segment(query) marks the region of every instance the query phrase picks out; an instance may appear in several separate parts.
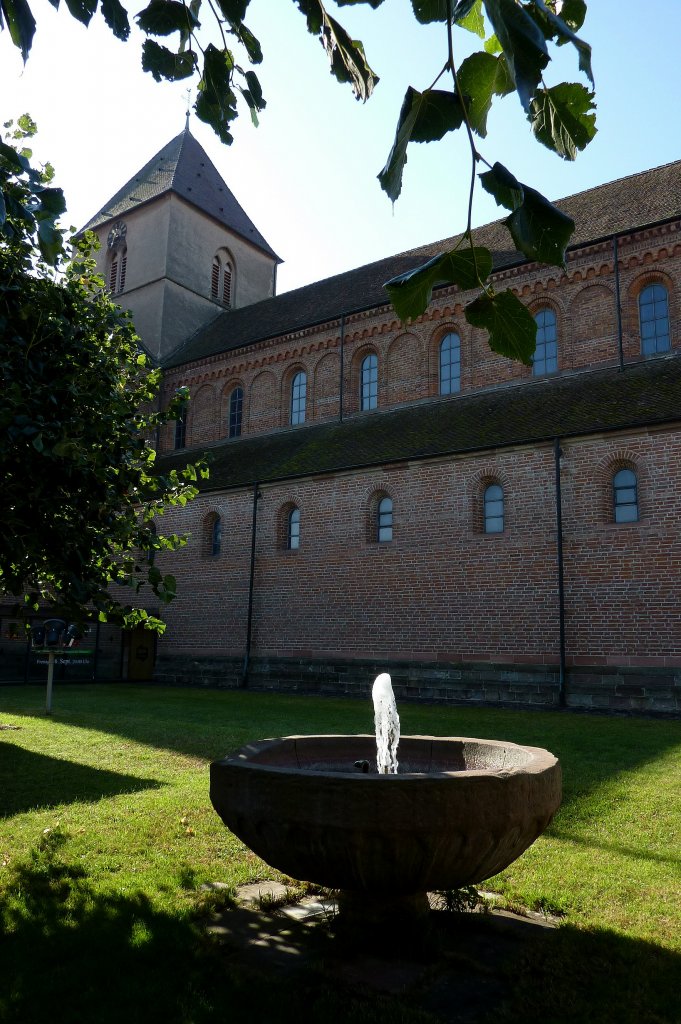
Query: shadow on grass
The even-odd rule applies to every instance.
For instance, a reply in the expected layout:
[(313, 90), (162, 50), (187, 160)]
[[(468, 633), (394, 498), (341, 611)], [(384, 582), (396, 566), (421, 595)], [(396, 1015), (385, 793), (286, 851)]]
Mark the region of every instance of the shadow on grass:
[(13, 743), (0, 743), (0, 778), (2, 782), (2, 791), (0, 795), (0, 819), (38, 808), (47, 808), (66, 803), (97, 800), (103, 797), (160, 787), (164, 785), (156, 780), (99, 769), (29, 751)]
[(681, 855), (675, 853), (676, 848), (670, 844), (670, 852), (666, 854), (657, 853), (642, 847), (633, 847), (629, 845), (602, 841), (582, 836), (570, 831), (561, 829), (554, 824), (551, 828), (551, 834), (554, 838), (591, 849), (598, 849), (636, 860), (641, 860), (664, 864), (668, 864), (681, 870)]
[[(675, 1024), (678, 1020), (678, 985), (681, 957), (653, 944), (628, 939), (604, 930), (542, 929), (518, 920), (502, 927), (480, 916), (449, 917), (443, 924), (443, 944), (424, 969), (411, 974), (408, 960), (402, 973), (404, 985), (381, 995), (372, 972), (400, 978), (400, 966), (380, 959), (380, 949), (370, 957), (334, 953), (325, 939), (321, 958), (309, 958), (311, 928), (286, 924), (274, 958), (248, 961), (237, 942), (218, 942), (195, 920), (162, 912), (142, 893), (104, 893), (96, 891), (81, 868), (59, 861), (59, 837), (40, 845), (27, 862), (10, 867), (6, 896), (0, 908), (4, 937), (0, 971), (0, 1021), (36, 1024), (50, 1021), (107, 1024), (214, 1024), (215, 1020), (238, 1024), (329, 1024), (336, 1021), (382, 1024), (575, 1024)], [(247, 912), (234, 908), (235, 919)]]
[(434, 1017), (404, 1009), (397, 1003), (344, 992), (342, 1001), (334, 984), (315, 971), (263, 970), (232, 962), (231, 950), (221, 946), (198, 921), (160, 911), (144, 893), (102, 893), (95, 890), (81, 867), (60, 863), (52, 851), (37, 850), (29, 863), (13, 866), (0, 914), (4, 936), (0, 961), (0, 1020), (5, 1024), (42, 1024), (46, 1021), (72, 1024), (214, 1024), (219, 1020), (235, 1024), (300, 1024), (341, 1020), (387, 1024), (432, 1024)]
[[(373, 733), (373, 713), (370, 702), (346, 698), (326, 698), (265, 692), (150, 686), (80, 684), (60, 687), (55, 699), (54, 722), (94, 729), (186, 755), (211, 760), (222, 757), (254, 739), (292, 734)], [(681, 721), (488, 708), (400, 703), (403, 734), (458, 735), (502, 739), (549, 748), (561, 761), (563, 768), (563, 808), (576, 804), (614, 776), (654, 762), (681, 744)], [(33, 687), (0, 687), (0, 709), (42, 719), (42, 689)]]

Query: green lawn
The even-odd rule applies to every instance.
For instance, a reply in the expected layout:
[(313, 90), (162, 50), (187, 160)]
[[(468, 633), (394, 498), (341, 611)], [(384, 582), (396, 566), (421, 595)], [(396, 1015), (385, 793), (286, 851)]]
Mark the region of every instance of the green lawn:
[[(53, 716), (44, 716), (44, 691), (38, 687), (0, 687), (0, 725), (20, 727), (0, 731), (0, 910), (6, 934), (0, 952), (0, 1021), (150, 1022), (333, 1021), (339, 998), (322, 979), (257, 978), (232, 971), (201, 929), (196, 913), (206, 898), (201, 883), (220, 880), (231, 885), (276, 876), (224, 828), (208, 801), (208, 763), (252, 739), (294, 733), (372, 731), (370, 702), (199, 690), (61, 685), (55, 688)], [(546, 952), (521, 967), (513, 980), (516, 993), (500, 1017), (509, 1021), (629, 1021), (633, 1024), (679, 1024), (681, 1015), (681, 722), (402, 704), (402, 732), (503, 738), (547, 747), (562, 760), (565, 802), (547, 833), (502, 875), (485, 883), (515, 905), (562, 912), (564, 924)], [(343, 1020), (430, 1022), (439, 1019), (399, 1000), (366, 1000), (359, 995), (343, 1002)]]

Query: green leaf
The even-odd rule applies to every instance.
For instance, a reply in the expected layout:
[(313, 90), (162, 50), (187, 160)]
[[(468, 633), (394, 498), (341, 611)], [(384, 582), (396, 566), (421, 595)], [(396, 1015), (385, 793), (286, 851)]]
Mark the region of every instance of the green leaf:
[(192, 31), (199, 27), (199, 22), (188, 7), (177, 0), (151, 0), (147, 7), (135, 16), (139, 26), (144, 32), (157, 36), (166, 36), (175, 32)]
[(339, 82), (351, 84), (355, 96), (358, 100), (367, 101), (379, 79), (368, 65), (362, 43), (358, 40), (352, 40), (346, 31), (336, 20), (329, 16), (320, 0), (296, 0), (299, 9), (306, 15), (308, 30), (311, 34), (319, 36), (329, 59), (331, 72)]
[(578, 83), (561, 83), (551, 88), (538, 90), (531, 103), (531, 123), (533, 131), (538, 140), (567, 160), (574, 160), (578, 151), (583, 150), (593, 138), (596, 132), (595, 115), (591, 111), (595, 109), (594, 96), (587, 88)]
[(176, 53), (148, 38), (142, 45), (142, 66), (144, 70), (150, 72), (156, 81), (160, 82), (164, 78), (171, 81), (175, 81), (185, 79), (193, 74), (196, 62), (196, 54), (191, 50), (187, 50), (181, 53)]
[(243, 24), (239, 24), (234, 30), (237, 37), (245, 48), (252, 64), (260, 64), (263, 59), (263, 54), (259, 41), (248, 28)]
[(427, 90), (421, 93), (409, 87), (405, 96), (399, 118), (394, 143), (385, 166), (378, 176), (382, 188), (394, 202), (399, 197), (402, 187), (402, 176), (407, 160), (407, 147), (410, 141), (421, 142), (438, 141), (449, 131), (457, 129), (463, 122), (463, 111), (457, 95), (452, 93), (438, 90)]
[(2, 230), (6, 220), (6, 207), (3, 193), (0, 189), (0, 230)]
[(491, 170), (480, 175), (480, 180), (485, 190), (494, 197), (498, 205), (512, 211), (519, 207), (522, 203), (524, 198), (524, 186), (501, 164), (496, 161)]
[(257, 115), (260, 108), (256, 103), (250, 91), (238, 85), (237, 87), (243, 96), (249, 108), (252, 122), (256, 128), (259, 124), (259, 120)]
[(523, 184), (524, 202), (512, 212), (505, 222), (517, 247), (528, 259), (560, 267), (565, 267), (565, 251), (575, 227), (574, 221), (535, 190)]
[(462, 28), (467, 30), (478, 36), (479, 38), (484, 39), (485, 33), (484, 20), (482, 12), (482, 0), (459, 0), (453, 12), (453, 21)]
[(384, 286), (398, 315), (403, 322), (416, 319), (426, 310), (430, 302), (433, 288), (439, 285), (454, 284), (465, 290), (478, 286), (488, 277), (492, 269), (492, 258), (489, 250), (481, 247), (458, 249), (436, 256), (425, 264), (389, 280)]
[(0, 159), (6, 162), (14, 173), (26, 173), (30, 171), (30, 165), (28, 159), (20, 153), (13, 147), (0, 140)]
[(587, 11), (587, 6), (584, 0), (563, 0), (560, 16), (567, 26), (575, 32), (581, 28), (584, 22)]
[(536, 322), (528, 310), (512, 291), (507, 290), (493, 295), (483, 294), (465, 307), (465, 318), (472, 326), (488, 330), (490, 348), (499, 354), (512, 359), (518, 360), (528, 366), (532, 366), (532, 360), (536, 347)]
[(425, 24), (435, 22), (445, 22), (448, 17), (448, 5), (447, 0), (412, 0), (412, 7), (416, 18), (421, 24)]
[(112, 31), (115, 37), (124, 41), (128, 38), (130, 31), (130, 26), (127, 12), (118, 0), (101, 0), (101, 12), (107, 24)]
[(233, 26), (242, 22), (245, 17), (247, 9), (249, 4), (249, 0), (218, 0), (218, 5), (221, 12), (228, 22)]
[(4, 15), (13, 44), (20, 50), (25, 63), (30, 52), (35, 31), (36, 23), (26, 0), (1, 0), (0, 9)]
[(224, 144), (231, 144), (232, 136), (229, 130), (231, 123), (237, 116), (236, 97), (231, 87), (231, 79), (234, 68), (234, 59), (232, 53), (226, 49), (220, 50), (210, 43), (204, 53), (203, 75), (198, 87), (199, 91), (194, 109), (200, 119), (211, 125), (218, 136)]
[(591, 63), (591, 47), (577, 36), (568, 26), (565, 21), (551, 10), (543, 0), (533, 0), (534, 4), (544, 15), (553, 28), (554, 34), (558, 36), (559, 45), (569, 42), (573, 44), (579, 53), (579, 68), (586, 74), (593, 86), (594, 81)]
[(524, 109), (529, 113), (530, 101), (541, 80), (542, 72), (549, 62), (546, 41), (542, 32), (525, 8), (520, 6), (513, 0), (484, 0), (485, 10), (508, 62), (508, 67)]
[(509, 76), (506, 62), (503, 56), (497, 57), (480, 50), (466, 58), (462, 63), (458, 72), (459, 83), (463, 94), (468, 97), (467, 112), (470, 124), (474, 131), (484, 138), (487, 132), (486, 121), (494, 95), (503, 95), (513, 90), (514, 86)]
[(39, 193), (40, 203), (40, 209), (38, 213), (38, 217), (49, 217), (54, 218), (66, 212), (66, 204), (63, 193), (62, 188), (45, 188)]
[(255, 104), (257, 110), (262, 111), (266, 106), (266, 102), (263, 97), (262, 89), (256, 73), (250, 70), (245, 73), (245, 77), (249, 91)]
[(86, 26), (88, 25), (97, 8), (98, 0), (66, 0), (66, 4), (69, 11), (74, 18)]
[(52, 220), (48, 219), (39, 222), (37, 227), (38, 241), (41, 254), (47, 263), (53, 266), (57, 261), (63, 250), (63, 236), (61, 231), (56, 228)]

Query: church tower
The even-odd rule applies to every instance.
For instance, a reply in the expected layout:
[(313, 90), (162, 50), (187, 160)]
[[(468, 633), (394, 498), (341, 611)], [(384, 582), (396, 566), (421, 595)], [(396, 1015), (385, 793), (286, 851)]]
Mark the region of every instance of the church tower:
[(226, 309), (236, 309), (273, 296), (276, 292), (276, 267), (281, 261), (252, 222), (187, 127), (131, 178), (81, 230), (91, 229), (99, 238), (98, 268), (117, 303), (131, 311), (143, 345), (155, 361), (162, 364), (184, 341)]

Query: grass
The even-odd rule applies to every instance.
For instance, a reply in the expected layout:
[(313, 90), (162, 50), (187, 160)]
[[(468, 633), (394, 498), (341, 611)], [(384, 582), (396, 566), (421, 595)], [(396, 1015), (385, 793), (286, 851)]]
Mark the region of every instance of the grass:
[[(80, 685), (56, 688), (53, 716), (44, 716), (44, 691), (38, 687), (0, 687), (0, 725), (19, 727), (0, 731), (0, 911), (6, 933), (0, 957), (0, 1021), (134, 1021), (198, 1024), (222, 1017), (229, 1021), (311, 1021), (337, 1019), (340, 1005), (343, 1020), (423, 1024), (442, 1019), (405, 1000), (338, 994), (326, 977), (308, 972), (292, 980), (231, 970), (223, 950), (207, 938), (197, 916), (212, 897), (200, 885), (217, 880), (232, 885), (277, 876), (224, 828), (209, 803), (207, 763), (255, 738), (295, 733), (372, 731), (372, 712), (365, 702), (232, 692)], [(515, 967), (510, 1000), (495, 1018), (505, 1021), (629, 1021), (633, 1024), (679, 1024), (678, 980), (681, 975), (681, 722), (403, 704), (400, 710), (403, 732), (496, 737), (547, 747), (560, 757), (564, 774), (564, 803), (547, 833), (503, 874), (484, 883), (512, 904), (563, 914), (564, 924), (543, 950)]]

